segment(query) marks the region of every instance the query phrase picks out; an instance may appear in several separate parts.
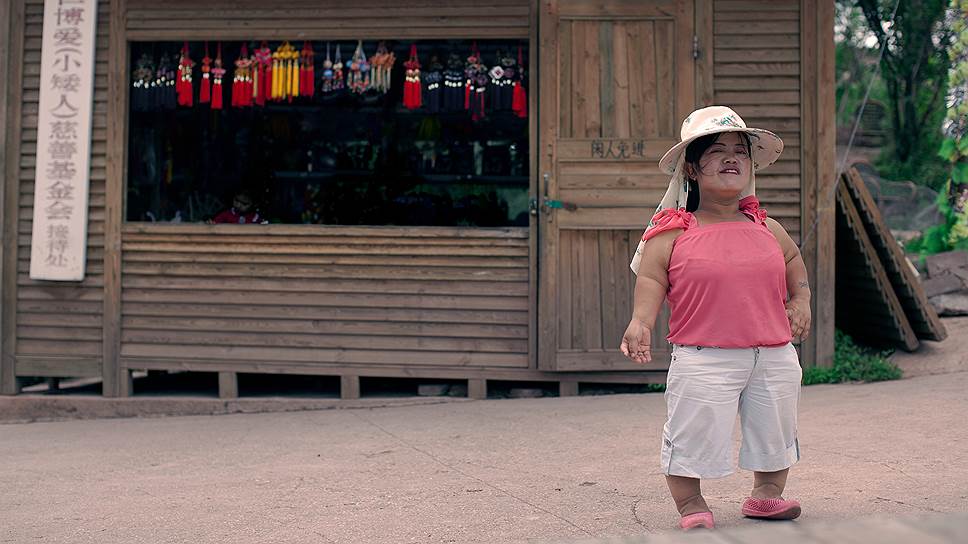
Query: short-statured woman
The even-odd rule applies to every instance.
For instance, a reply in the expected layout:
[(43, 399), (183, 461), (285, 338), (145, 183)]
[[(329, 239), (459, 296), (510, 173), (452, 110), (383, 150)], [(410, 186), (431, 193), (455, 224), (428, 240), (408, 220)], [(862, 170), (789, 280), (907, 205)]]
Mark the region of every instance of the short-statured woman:
[(770, 131), (748, 127), (731, 108), (714, 106), (695, 111), (682, 124), (681, 141), (664, 155), (659, 167), (672, 175), (669, 190), (647, 229), (631, 266), (637, 272), (633, 315), (620, 345), (624, 355), (639, 363), (651, 361), (651, 335), (663, 299), (668, 301), (670, 316), (668, 340), (673, 346), (666, 393), (668, 412), (661, 449), (661, 462), (683, 529), (714, 526), (713, 514), (701, 493), (701, 479), (723, 477), (733, 472), (732, 433), (737, 412), (741, 418), (742, 436), (739, 467), (753, 472), (752, 490), (742, 506), (744, 516), (771, 519), (793, 519), (800, 515), (800, 503), (782, 497), (790, 467), (800, 459), (796, 420), (802, 374), (797, 353), (791, 342), (794, 337), (805, 338), (810, 328), (810, 294), (806, 269), (796, 244), (778, 222), (766, 215), (755, 196), (754, 172), (770, 166), (782, 154), (782, 140)]

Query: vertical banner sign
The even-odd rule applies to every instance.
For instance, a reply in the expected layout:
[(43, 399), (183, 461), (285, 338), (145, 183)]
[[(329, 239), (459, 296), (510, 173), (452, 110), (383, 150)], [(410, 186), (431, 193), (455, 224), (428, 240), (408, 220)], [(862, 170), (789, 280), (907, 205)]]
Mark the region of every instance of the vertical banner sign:
[(37, 280), (82, 281), (85, 271), (89, 176), (95, 54), (97, 0), (46, 0), (44, 11), (33, 217), (30, 277)]

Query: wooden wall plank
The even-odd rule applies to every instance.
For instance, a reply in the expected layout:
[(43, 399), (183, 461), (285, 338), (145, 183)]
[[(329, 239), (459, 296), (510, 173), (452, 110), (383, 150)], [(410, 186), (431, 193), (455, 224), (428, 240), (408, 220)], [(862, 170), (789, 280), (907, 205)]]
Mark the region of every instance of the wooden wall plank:
[[(291, 269), (277, 262), (265, 266), (272, 274), (239, 274), (240, 270), (258, 270), (251, 260), (274, 258), (279, 245), (287, 246), (286, 259), (338, 252), (343, 248), (372, 246), (363, 235), (339, 236), (340, 229), (325, 229), (327, 236), (266, 235), (258, 230), (248, 231), (248, 237), (261, 243), (246, 243), (244, 231), (233, 232), (230, 243), (223, 244), (221, 257), (247, 254), (248, 264), (198, 260), (199, 253), (182, 253), (189, 261), (172, 265), (163, 259), (212, 236), (210, 230), (196, 230), (197, 234), (156, 231), (144, 226), (128, 234), (122, 231), (122, 260), (125, 273), (120, 283), (121, 309), (119, 350), (126, 361), (164, 357), (238, 360), (243, 369), (263, 360), (271, 362), (298, 362), (387, 364), (394, 349), (406, 356), (397, 360), (441, 365), (490, 364), (500, 367), (529, 365), (530, 301), (528, 239), (497, 236), (489, 257), (481, 233), (471, 247), (464, 247), (462, 237), (451, 238), (447, 246), (430, 237), (424, 247), (405, 235), (372, 237), (413, 263), (437, 259), (423, 255), (445, 253), (470, 254), (479, 264), (472, 269), (446, 267), (482, 277), (471, 281), (433, 274), (404, 276), (387, 265), (386, 257), (371, 260), (378, 273), (366, 273), (367, 264), (330, 268), (327, 274), (313, 273), (321, 267), (307, 266)], [(32, 326), (28, 332), (35, 337), (50, 332), (42, 326)], [(501, 266), (509, 252), (516, 255), (513, 268)], [(239, 357), (239, 350), (252, 350), (259, 355)], [(42, 298), (45, 293), (33, 291), (32, 298)]]
[(602, 117), (600, 93), (600, 86), (602, 67), (601, 52), (599, 48), (599, 31), (602, 23), (595, 21), (584, 21), (578, 26), (584, 30), (584, 59), (578, 71), (583, 80), (581, 89), (585, 101), (584, 138), (599, 138), (602, 133)]
[(589, 105), (585, 81), (591, 68), (585, 66), (587, 52), (586, 35), (585, 28), (589, 23), (581, 21), (574, 21), (571, 25), (572, 30), (571, 49), (571, 57), (574, 67), (570, 70), (572, 95), (571, 104), (571, 115), (572, 137), (585, 137)]
[(573, 93), (575, 78), (573, 57), (575, 50), (572, 42), (574, 33), (572, 21), (563, 20), (559, 22), (558, 41), (557, 47), (559, 63), (558, 65), (559, 75), (557, 79), (559, 83), (558, 100), (558, 109), (559, 123), (557, 130), (559, 138), (569, 138), (574, 137), (573, 120), (574, 114)]
[(573, 242), (577, 233), (573, 231), (563, 230), (559, 232), (559, 241), (558, 278), (561, 285), (570, 287), (561, 289), (555, 294), (557, 301), (557, 323), (559, 332), (557, 349), (572, 349), (574, 345), (572, 332), (573, 328), (573, 303), (572, 299), (574, 289), (570, 288), (575, 282), (573, 271), (576, 265), (574, 244)]
[[(673, 67), (677, 65), (676, 45), (674, 39), (676, 32), (674, 21), (655, 21), (655, 34), (656, 72), (655, 80), (657, 113), (657, 131), (659, 136), (678, 137), (677, 125), (682, 120), (675, 118), (680, 105), (677, 105), (676, 81), (673, 75)], [(692, 103), (688, 109), (692, 111)], [(688, 93), (692, 95), (692, 89)]]
[(615, 109), (613, 113), (612, 125), (614, 129), (614, 133), (610, 135), (619, 138), (628, 138), (631, 134), (630, 124), (629, 81), (629, 59), (627, 22), (616, 22), (612, 31), (612, 60), (614, 67), (612, 74), (612, 80), (608, 84), (614, 89), (615, 97)]
[(613, 48), (613, 42), (614, 24), (610, 21), (602, 21), (598, 26), (598, 47), (600, 58), (600, 75), (599, 84), (601, 136), (605, 138), (616, 137), (616, 129), (614, 116), (616, 110), (615, 81), (615, 60)]
[(654, 135), (655, 117), (644, 99), (645, 85), (645, 62), (646, 54), (653, 55), (651, 49), (643, 49), (642, 36), (642, 24), (635, 22), (629, 22), (622, 25), (626, 34), (628, 74), (629, 78), (629, 102), (630, 134), (633, 138)]

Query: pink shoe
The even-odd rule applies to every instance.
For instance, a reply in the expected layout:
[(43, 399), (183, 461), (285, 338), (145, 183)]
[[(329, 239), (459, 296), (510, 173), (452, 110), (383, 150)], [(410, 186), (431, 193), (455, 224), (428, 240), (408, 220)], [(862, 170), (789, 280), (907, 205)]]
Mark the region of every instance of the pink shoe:
[(742, 514), (748, 517), (761, 519), (780, 520), (790, 520), (795, 519), (801, 515), (801, 507), (799, 502), (795, 500), (789, 500), (781, 498), (759, 499), (749, 497), (744, 502), (742, 506)]
[(696, 528), (714, 529), (714, 520), (711, 512), (699, 512), (683, 516), (680, 521), (680, 526), (685, 532)]

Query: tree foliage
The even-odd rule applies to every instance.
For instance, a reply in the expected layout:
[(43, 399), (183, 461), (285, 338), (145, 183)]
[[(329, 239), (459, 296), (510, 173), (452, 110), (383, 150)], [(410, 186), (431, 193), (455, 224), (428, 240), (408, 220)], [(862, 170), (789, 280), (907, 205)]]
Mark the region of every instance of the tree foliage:
[(885, 122), (889, 142), (877, 164), (881, 175), (889, 179), (909, 179), (939, 190), (947, 178), (943, 162), (938, 160), (937, 153), (942, 137), (941, 126), (944, 119), (949, 59), (947, 52), (951, 35), (950, 22), (944, 18), (948, 0), (838, 0), (841, 13), (849, 13), (848, 22), (853, 25), (851, 34), (842, 36), (844, 46), (855, 48), (867, 63), (873, 58), (875, 64), (880, 44), (888, 43), (878, 65), (887, 116)]

